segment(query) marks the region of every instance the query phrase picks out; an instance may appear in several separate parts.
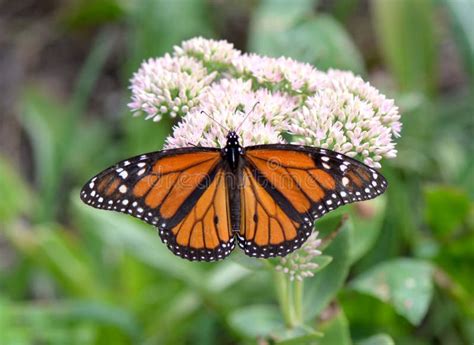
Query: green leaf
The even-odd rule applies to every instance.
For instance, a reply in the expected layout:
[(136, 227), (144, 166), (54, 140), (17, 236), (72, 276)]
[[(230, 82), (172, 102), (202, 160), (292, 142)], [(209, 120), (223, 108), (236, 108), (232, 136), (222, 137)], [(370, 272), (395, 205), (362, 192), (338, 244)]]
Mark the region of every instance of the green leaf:
[(424, 261), (413, 259), (395, 259), (380, 264), (359, 276), (351, 283), (351, 287), (360, 292), (365, 293), (377, 298), (386, 303), (390, 303), (399, 314), (403, 316), (413, 324), (418, 325), (426, 313), (430, 304), (433, 292), (432, 273), (433, 270), (431, 265)]
[(393, 339), (388, 335), (384, 334), (378, 334), (356, 342), (356, 345), (395, 345), (395, 343)]
[(141, 326), (129, 311), (123, 309), (103, 302), (82, 300), (78, 301), (64, 301), (51, 311), (64, 321), (71, 320), (92, 322), (96, 324), (109, 325), (113, 325), (127, 334), (132, 339), (137, 340), (141, 332)]
[(329, 312), (336, 312), (330, 319), (322, 321), (319, 325), (318, 330), (324, 333), (323, 338), (318, 341), (318, 345), (350, 345), (352, 344), (350, 336), (349, 326), (348, 321), (345, 315), (341, 309), (333, 310), (331, 306)]
[(270, 1), (262, 3), (254, 18), (249, 40), (249, 50), (262, 54), (276, 57), (285, 56), (313, 64), (321, 69), (335, 68), (348, 69), (360, 74), (364, 73), (364, 67), (362, 57), (346, 31), (339, 23), (330, 16), (326, 15), (308, 16), (311, 12), (310, 2), (305, 1), (295, 2), (300, 6), (278, 6), (281, 2), (274, 2)]
[(451, 15), (457, 38), (460, 43), (460, 49), (463, 54), (468, 75), (471, 77), (471, 82), (474, 82), (474, 21), (472, 20), (472, 16), (474, 9), (474, 4), (468, 1), (454, 0), (442, 0), (448, 8)]
[(313, 259), (312, 262), (316, 263), (318, 266), (318, 268), (313, 272), (316, 273), (322, 270), (328, 266), (333, 260), (334, 259), (330, 256), (326, 255), (320, 255)]
[(245, 267), (234, 262), (230, 261), (224, 261), (219, 265), (214, 268), (208, 275), (206, 282), (209, 290), (217, 292), (225, 290), (225, 289), (246, 277), (253, 272)]
[(285, 328), (285, 324), (277, 307), (269, 305), (254, 305), (241, 308), (236, 310), (229, 315), (228, 322), (236, 331), (248, 338), (263, 337), (268, 336), (274, 332)]
[(253, 257), (246, 256), (244, 252), (239, 250), (236, 250), (229, 256), (229, 260), (234, 262), (250, 270), (256, 271), (266, 267), (264, 266), (269, 263), (275, 266), (277, 265), (277, 261), (269, 260), (266, 261)]
[[(305, 279), (303, 302), (304, 303), (303, 310), (305, 320), (312, 319), (322, 311), (337, 294), (339, 290), (342, 286), (348, 274), (350, 263), (349, 250), (350, 246), (349, 242), (352, 223), (345, 221), (339, 227), (337, 236), (333, 239), (329, 246), (324, 250), (324, 254), (333, 258), (332, 262), (327, 265), (324, 269), (317, 273), (314, 277)], [(315, 229), (321, 229), (320, 227), (324, 226), (324, 222), (318, 222)], [(339, 220), (339, 225), (342, 221), (342, 216), (334, 217)], [(327, 225), (333, 220), (329, 218), (325, 221)]]
[(434, 6), (432, 0), (398, 0), (394, 1), (372, 0), (371, 4), (378, 44), (392, 74), (397, 81), (402, 91), (412, 91), (430, 94), (434, 93), (437, 80), (436, 41), (434, 33)]
[(320, 339), (322, 338), (322, 334), (318, 332), (313, 332), (315, 333), (311, 333), (297, 336), (288, 337), (290, 338), (284, 340), (278, 341), (277, 342), (278, 345), (310, 345), (319, 344)]
[(39, 89), (31, 88), (24, 93), (22, 101), (23, 107), (22, 112), (21, 121), (29, 136), (33, 150), (34, 167), (36, 174), (35, 178), (39, 189), (39, 197), (41, 201), (35, 211), (36, 212), (35, 219), (40, 220), (52, 219), (55, 209), (55, 198), (57, 194), (61, 179), (60, 166), (58, 159), (58, 150), (59, 150), (61, 133), (65, 126), (64, 114), (69, 111), (66, 107), (46, 96)]
[(49, 224), (47, 225), (37, 226), (31, 229), (25, 229), (19, 226), (6, 228), (7, 230), (6, 234), (12, 244), (26, 257), (49, 273), (62, 288), (69, 293), (79, 296), (97, 297), (102, 295), (103, 291), (88, 263), (89, 259), (87, 252), (78, 247), (65, 229), (55, 224)]
[(7, 222), (12, 219), (19, 216), (22, 213), (30, 212), (33, 205), (33, 199), (34, 197), (25, 182), (14, 168), (10, 164), (10, 163), (1, 156), (0, 157), (0, 222)]
[(82, 69), (70, 104), (64, 105), (53, 99), (38, 88), (28, 88), (24, 94), (22, 102), (23, 106), (21, 120), (30, 138), (33, 149), (37, 184), (39, 188), (39, 197), (41, 201), (36, 211), (35, 220), (42, 222), (52, 220), (59, 203), (64, 201), (59, 198), (59, 189), (63, 181), (65, 171), (68, 164), (68, 159), (74, 159), (75, 154), (71, 154), (71, 147), (76, 134), (77, 123), (84, 112), (86, 106), (86, 102), (90, 95), (108, 55), (111, 50), (111, 35), (105, 31), (98, 36)]
[(302, 18), (313, 12), (315, 0), (294, 0), (289, 7), (286, 0), (262, 0), (253, 13), (250, 26), (249, 39), (249, 50), (262, 53), (265, 52), (271, 52), (278, 43), (278, 37), (285, 34), (291, 28)]
[(358, 74), (364, 74), (365, 70), (362, 56), (349, 35), (342, 25), (330, 16), (321, 14), (307, 20), (296, 26), (288, 32), (287, 37), (286, 54), (281, 54), (292, 57), (298, 60), (310, 63), (323, 70), (334, 68), (350, 70)]
[(469, 196), (462, 190), (457, 189), (453, 187), (436, 185), (425, 188), (424, 195), (426, 204), (425, 211), (425, 217), (427, 222), (438, 237), (445, 237), (451, 235), (453, 231), (457, 229), (466, 219), (469, 213), (470, 207), (470, 203)]
[(124, 8), (127, 14), (130, 35), (127, 41), (130, 45), (129, 49), (130, 55), (127, 61), (125, 72), (125, 78), (128, 79), (133, 72), (135, 72), (141, 62), (146, 58), (159, 56), (171, 51), (173, 46), (180, 43), (183, 40), (198, 36), (210, 37), (214, 35), (210, 22), (210, 18), (207, 3), (203, 0), (183, 0), (179, 1), (159, 0), (139, 0), (131, 2), (126, 2)]
[(202, 283), (202, 268), (207, 263), (198, 263), (190, 262), (174, 256), (160, 240), (156, 232), (149, 225), (132, 218), (126, 215), (103, 211), (94, 209), (82, 203), (79, 197), (79, 191), (73, 192), (73, 205), (76, 212), (82, 225), (81, 229), (88, 231), (99, 237), (105, 244), (115, 248), (121, 248), (134, 257), (143, 262), (191, 285), (199, 291), (206, 289), (206, 285)]
[[(97, 329), (101, 327), (112, 327), (128, 337), (129, 341), (136, 344), (142, 331), (140, 326), (132, 315), (126, 310), (99, 301), (71, 301), (65, 300), (61, 302), (40, 304), (26, 303), (9, 303), (1, 306), (4, 313), (3, 322), (0, 312), (0, 327), (4, 323), (11, 336), (11, 329), (23, 334), (25, 339), (30, 339), (29, 343), (63, 344), (68, 343), (72, 344), (89, 343), (84, 341), (84, 334), (73, 332), (78, 326), (88, 324)], [(1, 342), (8, 344), (15, 344), (15, 342)]]
[(349, 210), (350, 220), (353, 224), (350, 234), (350, 257), (352, 263), (359, 259), (370, 249), (371, 249), (378, 237), (381, 229), (385, 214), (386, 202), (386, 198), (382, 196), (375, 199), (353, 205)]
[(75, 29), (86, 28), (92, 26), (103, 25), (108, 22), (117, 20), (124, 14), (119, 0), (80, 0), (72, 3), (63, 15), (65, 20), (69, 26)]

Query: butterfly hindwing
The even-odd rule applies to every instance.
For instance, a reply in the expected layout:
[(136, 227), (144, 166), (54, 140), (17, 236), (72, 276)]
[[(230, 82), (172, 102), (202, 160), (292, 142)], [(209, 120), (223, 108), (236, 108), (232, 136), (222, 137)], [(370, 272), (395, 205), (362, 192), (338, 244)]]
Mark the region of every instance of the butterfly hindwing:
[(169, 229), (159, 225), (159, 232), (163, 241), (175, 254), (180, 256), (189, 260), (208, 261), (213, 261), (222, 259), (229, 255), (234, 247), (234, 237), (231, 231), (230, 220), (228, 192), (225, 182), (225, 171), (222, 167), (218, 167), (209, 178), (209, 182), (204, 191), (199, 197), (190, 210), (173, 228)]
[[(246, 210), (246, 215), (242, 218), (239, 244), (249, 255), (258, 257), (283, 256), (299, 248), (311, 233), (314, 221), (326, 213), (344, 204), (373, 198), (384, 192), (387, 186), (386, 180), (373, 169), (354, 159), (330, 150), (294, 145), (274, 144), (276, 145), (261, 145), (246, 148), (241, 199), (242, 210)], [(265, 205), (276, 214), (282, 210), (296, 228), (296, 234), (292, 231), (285, 233), (283, 239), (278, 235), (281, 231), (279, 223), (274, 221), (266, 225), (248, 220), (254, 218), (260, 221)], [(251, 206), (250, 195), (261, 201), (261, 208)], [(265, 228), (268, 234), (258, 240), (255, 234), (263, 233)], [(266, 193), (268, 198), (262, 197)]]
[(229, 228), (229, 218), (226, 186), (222, 177), (224, 173), (220, 150), (211, 148), (186, 148), (155, 152), (134, 157), (123, 161), (105, 170), (86, 183), (81, 192), (82, 201), (94, 207), (126, 213), (143, 220), (157, 227), (164, 243), (176, 254), (190, 260), (205, 260), (210, 261), (222, 258), (229, 254), (233, 247), (233, 240)]
[(276, 199), (282, 195), (271, 185), (261, 178), (257, 171), (248, 166), (243, 169), (242, 176), (241, 201), (241, 222), (240, 231), (238, 235), (239, 245), (247, 255), (255, 257), (261, 257), (265, 258), (277, 256), (284, 256), (300, 247), (311, 233), (312, 229), (312, 224), (307, 217), (302, 216), (293, 210), (284, 203), (280, 202)]

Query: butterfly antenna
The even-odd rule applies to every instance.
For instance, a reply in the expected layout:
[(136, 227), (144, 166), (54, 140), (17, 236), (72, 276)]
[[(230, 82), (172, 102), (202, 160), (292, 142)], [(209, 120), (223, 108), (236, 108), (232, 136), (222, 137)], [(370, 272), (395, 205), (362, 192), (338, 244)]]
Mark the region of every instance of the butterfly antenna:
[(260, 102), (257, 101), (252, 108), (247, 114), (238, 126), (236, 127), (235, 132), (237, 132), (247, 119), (254, 110), (256, 107)]
[(223, 129), (225, 130), (223, 131), (229, 132), (229, 129), (228, 129), (220, 123), (213, 117), (207, 113), (203, 110), (202, 109), (201, 114), (204, 114), (205, 115), (217, 124)]

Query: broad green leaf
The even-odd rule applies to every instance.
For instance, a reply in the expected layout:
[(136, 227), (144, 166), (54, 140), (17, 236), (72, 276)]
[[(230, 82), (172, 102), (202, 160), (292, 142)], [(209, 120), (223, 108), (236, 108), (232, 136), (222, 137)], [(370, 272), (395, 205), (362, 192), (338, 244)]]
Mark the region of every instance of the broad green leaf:
[(360, 292), (368, 294), (377, 298), (386, 303), (390, 303), (398, 313), (415, 325), (419, 324), (427, 311), (433, 294), (432, 269), (431, 265), (424, 261), (413, 259), (406, 259), (395, 259), (379, 264), (373, 268), (357, 277), (351, 284), (354, 289)]
[(271, 55), (284, 55), (288, 56), (289, 51), (283, 54), (280, 51), (282, 43), (287, 44), (285, 36), (287, 31), (293, 27), (296, 23), (309, 14), (313, 12), (315, 0), (294, 0), (289, 7), (287, 0), (264, 0), (259, 2), (258, 6), (255, 10), (251, 19), (249, 38), (249, 50), (255, 52)]
[(90, 27), (107, 24), (109, 22), (119, 19), (123, 14), (123, 10), (120, 1), (116, 0), (80, 0), (72, 3), (63, 14), (64, 19), (70, 27), (77, 29)]
[[(342, 286), (348, 274), (350, 263), (349, 251), (350, 245), (350, 234), (352, 223), (347, 221), (342, 224), (338, 230), (338, 234), (324, 251), (325, 256), (331, 256), (333, 260), (322, 270), (317, 273), (314, 277), (305, 279), (303, 302), (304, 303), (303, 310), (305, 320), (312, 319), (322, 311), (337, 294), (339, 290)], [(322, 226), (325, 224), (319, 221), (315, 228), (319, 230), (318, 225)], [(341, 222), (342, 217), (334, 217)]]
[(384, 334), (378, 334), (356, 342), (356, 345), (395, 345), (395, 343), (393, 339), (388, 335)]
[(330, 319), (322, 321), (318, 326), (318, 330), (322, 332), (325, 335), (316, 343), (319, 345), (350, 345), (352, 344), (350, 336), (349, 325), (348, 321), (345, 315), (341, 309), (332, 310), (332, 306), (328, 312), (336, 314), (332, 315)]
[(332, 6), (331, 11), (334, 16), (337, 20), (341, 22), (346, 22), (350, 17), (351, 19), (351, 15), (356, 16), (357, 14), (358, 6), (360, 2), (360, 0), (339, 0), (335, 2), (334, 2)]
[(68, 108), (46, 96), (36, 88), (30, 88), (24, 93), (22, 101), (23, 107), (22, 112), (21, 121), (29, 137), (33, 151), (33, 156), (34, 166), (36, 174), (35, 178), (39, 191), (40, 202), (38, 206), (35, 210), (35, 218), (41, 221), (50, 219), (54, 216), (56, 206), (55, 201), (62, 176), (60, 172), (59, 155), (59, 150), (61, 133), (65, 127), (65, 121), (64, 114), (68, 114)]
[(67, 123), (67, 132), (63, 135), (65, 140), (72, 140), (67, 135), (73, 135), (76, 126), (80, 118), (85, 112), (87, 106), (87, 102), (94, 90), (94, 87), (112, 51), (113, 45), (117, 39), (116, 34), (112, 31), (104, 29), (96, 36), (89, 53), (83, 65), (76, 81), (73, 94), (70, 101), (71, 112), (65, 116)]
[(73, 202), (74, 208), (83, 226), (81, 228), (93, 233), (101, 238), (105, 245), (109, 245), (113, 248), (121, 248), (134, 257), (145, 263), (187, 283), (200, 290), (205, 289), (206, 285), (202, 285), (202, 267), (206, 265), (205, 263), (197, 263), (184, 260), (173, 255), (161, 241), (157, 233), (148, 225), (126, 215), (103, 211), (94, 209), (82, 203), (79, 198), (79, 191), (73, 192)]
[(53, 219), (59, 203), (64, 201), (59, 198), (59, 189), (62, 184), (68, 161), (74, 157), (70, 150), (75, 137), (77, 123), (84, 112), (87, 101), (97, 80), (100, 71), (104, 65), (107, 57), (111, 50), (110, 35), (106, 32), (99, 35), (82, 69), (76, 85), (73, 96), (69, 105), (65, 105), (47, 95), (44, 91), (34, 87), (27, 89), (23, 96), (22, 103), (23, 104), (21, 121), (29, 136), (33, 148), (34, 160), (36, 174), (35, 179), (39, 188), (40, 203), (36, 210), (35, 220), (44, 222)]
[(323, 337), (323, 334), (312, 329), (308, 329), (307, 327), (300, 327), (292, 330), (288, 330), (282, 340), (276, 342), (279, 345), (312, 345), (319, 344), (319, 340)]
[[(80, 325), (92, 325), (96, 330), (102, 327), (115, 329), (115, 335), (117, 331), (127, 336), (128, 340), (134, 343), (139, 339), (142, 331), (140, 326), (135, 319), (128, 311), (102, 302), (94, 301), (71, 301), (65, 300), (58, 303), (31, 304), (27, 303), (10, 303), (2, 306), (6, 316), (3, 322), (7, 324), (6, 330), (16, 330), (24, 335), (25, 339), (29, 339), (31, 343), (64, 344), (64, 343), (75, 344), (81, 344), (81, 338), (85, 342), (84, 335), (75, 334), (74, 330)], [(8, 342), (2, 342), (2, 344), (11, 344)], [(5, 332), (0, 332), (0, 340), (1, 334)]]
[[(417, 221), (413, 209), (413, 193), (418, 194), (419, 182), (415, 179), (407, 180), (401, 177), (399, 173), (389, 167), (384, 169), (384, 174), (390, 185), (386, 193), (387, 203), (387, 211), (384, 217), (383, 226), (377, 239), (377, 243), (357, 263), (357, 266), (353, 268), (359, 273), (368, 269), (378, 263), (394, 257), (398, 254), (406, 239), (408, 243), (412, 243), (414, 237), (418, 232)], [(390, 187), (395, 185), (396, 188)]]
[(300, 13), (298, 7), (290, 11), (282, 9), (280, 14), (283, 19), (278, 26), (278, 14), (271, 12), (255, 18), (254, 27), (250, 37), (250, 50), (262, 54), (276, 57), (285, 56), (313, 64), (319, 68), (325, 70), (331, 68), (349, 69), (360, 74), (364, 73), (363, 61), (361, 55), (345, 30), (338, 22), (328, 15), (318, 15), (308, 17), (308, 13)]
[(254, 272), (249, 269), (232, 261), (224, 261), (219, 265), (214, 268), (208, 275), (206, 282), (210, 291), (214, 291), (216, 292), (224, 290), (247, 276)]
[(334, 259), (330, 256), (326, 255), (320, 255), (313, 259), (312, 262), (316, 263), (318, 266), (318, 267), (314, 272), (315, 274), (327, 267), (333, 260)]
[(121, 308), (102, 302), (94, 301), (81, 300), (79, 301), (64, 301), (51, 311), (56, 316), (64, 321), (70, 320), (77, 321), (87, 321), (102, 325), (112, 325), (120, 329), (127, 334), (132, 339), (138, 340), (138, 338), (141, 332), (141, 326), (130, 312)]
[(425, 94), (431, 94), (435, 91), (437, 79), (436, 43), (434, 31), (434, 6), (432, 0), (398, 0), (394, 1), (372, 0), (371, 4), (378, 44), (389, 68), (400, 87), (401, 91), (420, 91)]
[(427, 222), (434, 232), (436, 236), (441, 238), (452, 235), (452, 232), (458, 228), (466, 219), (469, 213), (470, 207), (470, 203), (469, 196), (463, 191), (453, 187), (436, 185), (425, 188), (424, 195), (426, 204), (425, 211), (425, 217)]
[(254, 257), (250, 257), (246, 255), (243, 251), (238, 250), (234, 250), (232, 254), (230, 255), (229, 259), (242, 266), (249, 270), (251, 270), (256, 271), (266, 267), (264, 266), (268, 263), (272, 264), (276, 267), (277, 263), (271, 260), (264, 261)]
[(273, 332), (283, 329), (285, 325), (277, 306), (267, 305), (254, 305), (241, 308), (234, 311), (229, 315), (228, 320), (229, 324), (238, 332), (246, 337), (252, 338), (269, 336)]
[(350, 254), (351, 262), (354, 262), (361, 258), (374, 244), (380, 232), (385, 215), (386, 197), (378, 197), (376, 199), (356, 204), (349, 208), (350, 219), (353, 224), (352, 230), (350, 233)]
[(210, 37), (214, 35), (213, 30), (210, 24), (210, 18), (206, 2), (203, 0), (182, 0), (178, 1), (158, 0), (138, 0), (136, 1), (123, 3), (124, 9), (127, 15), (129, 32), (129, 40), (128, 38), (130, 56), (125, 67), (125, 80), (128, 80), (141, 62), (147, 58), (159, 56), (171, 51), (173, 46), (178, 44), (183, 40), (198, 36)]
[(6, 222), (18, 216), (22, 213), (29, 213), (34, 204), (34, 197), (26, 183), (22, 180), (21, 176), (7, 160), (0, 156), (0, 222)]
[(80, 249), (67, 231), (63, 228), (54, 224), (48, 224), (34, 227), (30, 229), (23, 228), (19, 225), (14, 227), (7, 227), (7, 236), (10, 241), (24, 256), (29, 258), (34, 264), (39, 266), (51, 275), (55, 280), (66, 292), (76, 296), (98, 297), (102, 296), (103, 292), (101, 287), (88, 264), (89, 260), (86, 252)]
[(464, 56), (465, 64), (472, 83), (474, 83), (474, 22), (472, 16), (474, 12), (474, 4), (472, 1), (454, 0), (442, 0), (448, 8), (452, 18), (453, 25), (455, 29), (459, 43), (460, 49)]
[(325, 70), (332, 68), (350, 70), (358, 74), (364, 74), (365, 70), (362, 56), (343, 26), (330, 16), (321, 14), (309, 19), (308, 19), (297, 25), (293, 29), (288, 31), (287, 36), (286, 52), (281, 51), (281, 55), (289, 56), (301, 61), (311, 63), (320, 69)]

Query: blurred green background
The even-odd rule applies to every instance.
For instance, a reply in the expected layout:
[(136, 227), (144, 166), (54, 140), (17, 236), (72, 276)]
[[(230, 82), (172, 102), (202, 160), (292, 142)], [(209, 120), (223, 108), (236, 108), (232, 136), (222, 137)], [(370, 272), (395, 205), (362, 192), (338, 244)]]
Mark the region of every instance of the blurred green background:
[[(78, 189), (91, 176), (112, 163), (129, 156), (160, 148), (173, 123), (169, 120), (156, 124), (132, 117), (126, 106), (129, 98), (128, 81), (143, 59), (171, 52), (172, 46), (194, 36), (228, 39), (239, 49), (274, 56), (284, 55), (312, 63), (320, 69), (335, 68), (352, 70), (393, 98), (401, 108), (403, 127), (397, 159), (384, 162), (383, 172), (391, 184), (385, 197), (374, 204), (376, 215), (349, 207), (351, 229), (341, 232), (325, 252), (334, 260), (307, 282), (304, 301), (309, 325), (325, 333), (325, 338), (288, 338), (280, 344), (417, 344), (474, 344), (474, 3), (470, 0), (296, 0), (193, 1), (189, 0), (72, 0), (0, 1), (0, 344), (272, 344), (272, 323), (278, 312), (271, 273), (237, 254), (220, 263), (189, 263), (170, 254), (151, 227), (127, 216), (93, 210), (80, 203)], [(376, 290), (377, 273), (383, 271), (391, 277), (384, 291)], [(408, 275), (423, 279), (426, 285), (412, 287)]]

